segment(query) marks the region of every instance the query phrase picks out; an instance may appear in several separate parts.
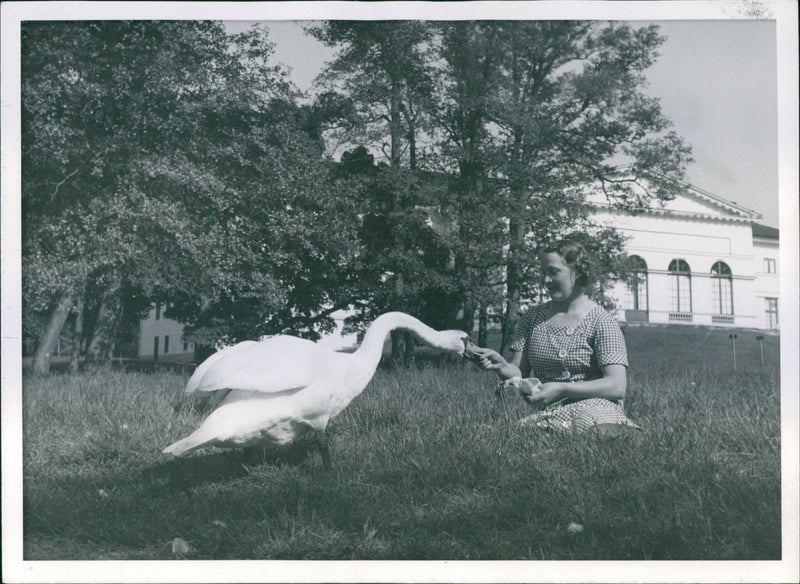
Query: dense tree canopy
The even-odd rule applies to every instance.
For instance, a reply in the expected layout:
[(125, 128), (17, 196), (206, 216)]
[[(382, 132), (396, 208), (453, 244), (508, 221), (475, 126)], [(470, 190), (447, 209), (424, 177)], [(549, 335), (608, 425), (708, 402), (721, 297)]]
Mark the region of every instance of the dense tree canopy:
[[(536, 252), (541, 245), (570, 231), (593, 233), (592, 240), (605, 242), (608, 249), (600, 258), (614, 257), (608, 252), (620, 248), (621, 241), (592, 226), (586, 201), (586, 187), (602, 188), (613, 205), (636, 209), (645, 198), (671, 198), (682, 188), (679, 181), (689, 160), (690, 150), (670, 128), (670, 122), (661, 114), (658, 101), (645, 94), (643, 71), (653, 63), (662, 40), (655, 26), (637, 28), (621, 24), (574, 21), (500, 21), (444, 25), (440, 49), (449, 83), (443, 83), (444, 130), (465, 186), (463, 192), (467, 209), (474, 207), (481, 177), (493, 178), (503, 186), (491, 195), (494, 215), (508, 221), (496, 250), (504, 246), (504, 346), (513, 333), (522, 297), (531, 298), (530, 285), (538, 280)], [(487, 232), (479, 227), (473, 231), (486, 243)], [(461, 215), (461, 223), (474, 226), (475, 219)], [(610, 277), (616, 266), (607, 265)]]
[[(50, 328), (62, 327), (68, 310), (91, 289), (113, 307), (104, 311), (101, 303), (85, 302), (113, 321), (120, 316), (120, 290), (133, 287), (142, 290), (145, 296), (172, 300), (197, 341), (211, 343), (278, 332), (335, 298), (339, 273), (355, 253), (351, 201), (330, 182), (319, 133), (314, 131), (313, 116), (295, 103), (295, 95), (282, 70), (267, 64), (272, 47), (260, 28), (231, 38), (219, 24), (198, 22), (106, 22), (98, 23), (26, 23), (23, 35), (23, 262), (26, 314), (45, 311), (56, 305)], [(53, 338), (39, 343), (42, 369)], [(107, 359), (110, 346), (107, 342), (96, 358)], [(106, 323), (106, 337), (114, 334), (115, 324)]]
[[(409, 218), (421, 207), (436, 208), (439, 226), (451, 226), (443, 240), (455, 258), (452, 277), (442, 279), (442, 270), (415, 274), (419, 279), (441, 284), (438, 296), (452, 296), (468, 315), (504, 300), (504, 345), (512, 335), (522, 299), (530, 298), (538, 278), (536, 252), (542, 244), (571, 232), (591, 233), (593, 241), (603, 242), (600, 258), (611, 259), (622, 244), (621, 239), (591, 223), (586, 187), (601, 188), (612, 204), (629, 209), (638, 208), (646, 198), (671, 198), (682, 188), (680, 182), (691, 151), (669, 127), (656, 99), (646, 95), (643, 72), (653, 63), (662, 40), (655, 26), (637, 27), (622, 24), (581, 21), (382, 22), (339, 22), (315, 26), (314, 35), (341, 51), (320, 78), (329, 88), (341, 90), (355, 102), (359, 123), (338, 125), (337, 145), (343, 133), (375, 145), (392, 168), (405, 167), (419, 180), (420, 172), (447, 173), (452, 179), (446, 189), (428, 189), (425, 195), (393, 208)], [(414, 246), (396, 239), (387, 257), (412, 257)], [(416, 152), (420, 137), (431, 145), (430, 155), (401, 157), (404, 152)], [(385, 265), (385, 270), (408, 287), (412, 275)], [(405, 221), (400, 215), (387, 220), (386, 230), (399, 229)], [(400, 113), (413, 108), (422, 124), (413, 124)], [(400, 173), (391, 180), (395, 186), (410, 184)], [(610, 279), (617, 275), (613, 263), (606, 266)], [(468, 317), (463, 324), (471, 330)]]
[[(428, 204), (416, 171), (418, 166), (418, 141), (423, 136), (429, 116), (433, 80), (430, 45), (435, 30), (426, 23), (417, 21), (330, 21), (309, 27), (308, 31), (323, 43), (340, 50), (319, 78), (330, 90), (342, 92), (353, 106), (347, 123), (330, 126), (336, 141), (354, 142), (368, 145), (380, 152), (384, 161), (372, 186), (365, 190), (367, 205), (363, 236), (374, 241), (383, 241), (382, 246), (368, 245), (373, 271), (379, 278), (369, 278), (370, 287), (363, 290), (368, 306), (355, 320), (363, 320), (388, 309), (419, 312), (420, 271), (430, 278), (438, 273), (435, 269), (420, 269), (421, 258), (428, 255), (424, 249), (431, 233), (421, 208)], [(406, 344), (411, 339), (395, 331), (392, 335), (393, 359), (400, 360), (407, 358)]]
[(303, 102), (281, 66), (272, 64), (273, 47), (263, 26), (232, 36), (220, 22), (24, 22), (22, 40), (23, 170), (22, 196), (24, 321), (37, 336), (36, 369), (43, 372), (59, 332), (70, 321), (88, 360), (106, 361), (124, 331), (154, 300), (171, 304), (170, 315), (186, 324), (187, 339), (209, 345), (286, 331), (313, 337), (333, 326), (329, 316), (336, 308), (358, 308), (353, 327), (388, 309), (402, 309), (419, 315), (435, 326), (473, 328), (473, 315), (480, 314), (483, 332), (489, 308), (503, 313), (505, 342), (511, 337), (522, 302), (538, 297), (537, 249), (552, 239), (577, 231), (603, 262), (607, 279), (618, 278), (619, 234), (592, 224), (586, 189), (600, 189), (612, 204), (635, 210), (645, 199), (675, 196), (691, 149), (672, 131), (655, 98), (647, 96), (643, 73), (655, 60), (661, 39), (656, 27), (578, 21), (386, 22), (324, 22), (309, 27), (309, 33), (339, 51), (318, 79), (322, 91), (311, 104)]

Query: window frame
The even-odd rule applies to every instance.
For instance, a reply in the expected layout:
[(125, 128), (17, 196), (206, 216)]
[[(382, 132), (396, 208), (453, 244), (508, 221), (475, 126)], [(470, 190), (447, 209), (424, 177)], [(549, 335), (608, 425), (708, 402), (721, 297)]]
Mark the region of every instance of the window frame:
[[(767, 322), (769, 330), (779, 330), (778, 298), (772, 297), (765, 297), (766, 304), (766, 308), (765, 312), (767, 317)], [(774, 322), (773, 319), (773, 314), (774, 316)]]
[(641, 256), (635, 255), (631, 255), (628, 259), (631, 269), (628, 270), (628, 278), (625, 282), (626, 289), (625, 310), (649, 311), (649, 271), (646, 261)]
[[(691, 268), (686, 260), (679, 258), (675, 258), (668, 264), (668, 270), (670, 277), (670, 311), (674, 313), (683, 314), (691, 314), (693, 310), (692, 285)], [(680, 288), (683, 280), (688, 287), (688, 293)], [(682, 299), (688, 300), (688, 311), (682, 304)]]
[[(711, 268), (712, 290), (712, 310), (713, 314), (726, 315), (734, 316), (734, 300), (732, 280), (732, 272), (728, 264), (720, 260), (714, 263)], [(725, 311), (726, 307), (723, 300), (727, 300), (729, 305), (728, 311)], [(727, 297), (722, 293), (727, 291)]]

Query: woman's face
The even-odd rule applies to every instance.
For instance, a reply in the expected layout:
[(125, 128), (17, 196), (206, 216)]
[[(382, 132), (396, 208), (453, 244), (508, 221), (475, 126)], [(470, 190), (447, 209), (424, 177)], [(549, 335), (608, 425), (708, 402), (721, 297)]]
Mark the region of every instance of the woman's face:
[(566, 265), (560, 254), (552, 252), (543, 255), (541, 258), (541, 266), (543, 277), (543, 282), (553, 301), (561, 301), (561, 302), (569, 300), (572, 296), (574, 292), (580, 292), (576, 287), (577, 275), (573, 269)]

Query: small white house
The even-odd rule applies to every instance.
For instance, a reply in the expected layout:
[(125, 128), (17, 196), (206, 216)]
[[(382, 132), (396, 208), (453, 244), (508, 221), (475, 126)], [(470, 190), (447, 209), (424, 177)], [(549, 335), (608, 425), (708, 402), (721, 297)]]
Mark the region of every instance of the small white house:
[(157, 361), (187, 362), (194, 360), (194, 344), (183, 340), (183, 325), (176, 321), (163, 317), (164, 305), (158, 304), (149, 311), (148, 316), (140, 322), (139, 347), (138, 355), (140, 359), (150, 359)]

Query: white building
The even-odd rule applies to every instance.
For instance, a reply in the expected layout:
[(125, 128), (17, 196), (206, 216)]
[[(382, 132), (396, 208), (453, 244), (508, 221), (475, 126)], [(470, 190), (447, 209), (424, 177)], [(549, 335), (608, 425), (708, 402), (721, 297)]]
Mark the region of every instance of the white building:
[(634, 264), (639, 266), (639, 274), (628, 283), (619, 283), (610, 295), (618, 300), (620, 321), (700, 325), (777, 330), (779, 289), (778, 230), (758, 224), (760, 214), (690, 185), (688, 192), (663, 205), (654, 203), (649, 210), (635, 214), (621, 212), (596, 199), (596, 220), (615, 227), (630, 238), (626, 251)]
[(755, 291), (756, 312), (759, 310), (759, 304), (763, 309), (758, 328), (773, 330), (779, 330), (778, 310), (779, 290), (779, 233), (777, 229), (761, 225), (753, 224), (754, 274), (756, 278)]
[(163, 305), (159, 304), (150, 309), (148, 316), (140, 322), (139, 345), (138, 355), (140, 359), (151, 359), (155, 361), (172, 361), (177, 362), (194, 360), (194, 343), (186, 342), (183, 338), (183, 324), (163, 317)]

